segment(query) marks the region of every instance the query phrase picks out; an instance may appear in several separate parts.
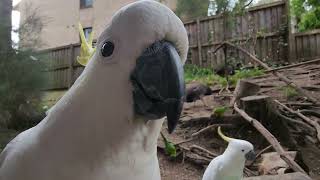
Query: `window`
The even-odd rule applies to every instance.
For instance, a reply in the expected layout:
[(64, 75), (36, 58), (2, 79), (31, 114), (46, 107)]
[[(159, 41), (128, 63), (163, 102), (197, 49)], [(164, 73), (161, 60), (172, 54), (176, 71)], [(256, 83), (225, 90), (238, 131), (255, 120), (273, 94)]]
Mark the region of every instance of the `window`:
[(88, 28), (84, 28), (83, 30), (85, 38), (88, 40), (91, 32), (92, 32), (92, 27), (86, 27)]
[(93, 1), (94, 0), (80, 0), (80, 6), (81, 10), (83, 8), (88, 8), (92, 7)]

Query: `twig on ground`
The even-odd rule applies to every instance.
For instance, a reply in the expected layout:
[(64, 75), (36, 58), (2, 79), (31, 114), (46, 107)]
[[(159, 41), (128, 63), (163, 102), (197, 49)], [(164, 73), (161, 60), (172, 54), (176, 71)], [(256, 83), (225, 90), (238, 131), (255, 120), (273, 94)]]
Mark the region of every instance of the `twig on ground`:
[(256, 160), (259, 156), (273, 147), (274, 146), (270, 145), (268, 146), (260, 151), (261, 152), (257, 153), (256, 158)]
[(204, 148), (197, 145), (193, 145), (190, 147), (190, 151), (194, 151), (192, 150), (197, 149), (208, 154), (209, 155), (213, 157), (215, 157), (219, 156), (219, 155), (212, 152)]
[(245, 167), (244, 170), (250, 178), (250, 176), (258, 176), (259, 174), (255, 172), (250, 170), (249, 168)]
[(212, 124), (214, 125), (210, 125), (192, 134), (191, 136), (194, 137), (206, 132), (207, 132), (215, 128), (220, 126), (223, 127), (229, 127), (227, 126), (232, 127), (235, 125), (231, 124)]
[(288, 121), (293, 123), (298, 124), (304, 128), (311, 132), (315, 132), (314, 128), (308, 124), (307, 124), (302, 121), (297, 120), (286, 116), (280, 113), (278, 115), (282, 118)]
[(278, 70), (288, 69), (294, 67), (296, 67), (304, 65), (311, 64), (315, 63), (320, 62), (320, 59), (315, 59), (313, 60), (312, 60), (304, 62), (299, 63), (286, 66), (278, 67), (280, 68), (275, 68), (271, 70), (265, 71), (267, 72), (280, 71)]
[(307, 103), (293, 102), (287, 102), (289, 103), (284, 103), (285, 105), (294, 106), (313, 106), (313, 104), (311, 103)]
[(320, 118), (320, 112), (312, 110), (308, 110), (304, 109), (306, 110), (300, 110), (299, 112), (303, 114), (308, 115), (314, 116)]
[(277, 100), (275, 100), (276, 103), (291, 113), (296, 115), (305, 121), (310, 125), (314, 127), (316, 129), (317, 133), (317, 137), (320, 142), (320, 126), (318, 122), (313, 120), (312, 120), (301, 113), (297, 111), (295, 111), (292, 109), (281, 103)]
[(190, 142), (194, 140), (193, 138), (188, 138), (190, 139), (183, 140), (177, 143), (174, 144), (176, 145), (180, 145), (185, 143)]
[(291, 167), (294, 171), (303, 173), (307, 175), (307, 174), (293, 159), (288, 156), (283, 148), (275, 137), (258, 121), (255, 119), (251, 117), (245, 112), (242, 110), (238, 108), (237, 103), (235, 103), (234, 106), (234, 108), (242, 117), (253, 125), (266, 139), (273, 147), (279, 154), (282, 159)]

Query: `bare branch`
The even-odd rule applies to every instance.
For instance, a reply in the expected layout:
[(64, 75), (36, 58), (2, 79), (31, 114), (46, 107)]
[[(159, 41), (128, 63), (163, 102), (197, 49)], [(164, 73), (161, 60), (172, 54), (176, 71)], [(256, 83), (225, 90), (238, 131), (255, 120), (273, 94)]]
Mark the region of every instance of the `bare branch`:
[(260, 122), (255, 119), (251, 117), (245, 112), (242, 110), (238, 108), (237, 103), (234, 104), (234, 109), (246, 120), (252, 124), (266, 139), (273, 147), (279, 154), (282, 159), (291, 167), (294, 171), (299, 172), (306, 174), (308, 174), (291, 158), (290, 158), (278, 141)]

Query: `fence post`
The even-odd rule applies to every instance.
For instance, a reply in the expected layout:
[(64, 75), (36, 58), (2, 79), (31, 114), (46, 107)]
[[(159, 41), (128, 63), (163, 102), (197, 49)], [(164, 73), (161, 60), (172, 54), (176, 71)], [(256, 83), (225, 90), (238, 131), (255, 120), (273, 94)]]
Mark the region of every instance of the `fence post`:
[(285, 11), (286, 21), (288, 28), (288, 37), (287, 35), (288, 47), (287, 45), (288, 49), (287, 51), (288, 55), (288, 62), (292, 62), (296, 61), (296, 52), (295, 41), (295, 37), (292, 31), (291, 23), (290, 6), (290, 0), (284, 0), (285, 4)]
[(73, 73), (74, 75), (73, 62), (75, 57), (74, 56), (74, 45), (72, 44), (71, 43), (69, 48), (70, 52), (70, 56), (68, 66), (68, 88), (70, 88), (73, 84)]
[(197, 41), (198, 51), (199, 65), (202, 66), (202, 52), (201, 35), (200, 24), (200, 20), (198, 17), (196, 21), (197, 27)]

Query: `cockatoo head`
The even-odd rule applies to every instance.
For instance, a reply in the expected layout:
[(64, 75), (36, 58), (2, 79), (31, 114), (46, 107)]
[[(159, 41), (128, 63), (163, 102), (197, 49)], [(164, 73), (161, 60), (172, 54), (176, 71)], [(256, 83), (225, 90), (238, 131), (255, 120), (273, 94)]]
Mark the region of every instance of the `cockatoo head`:
[(255, 158), (254, 148), (252, 144), (250, 142), (243, 140), (231, 138), (226, 136), (221, 132), (221, 128), (219, 127), (218, 129), (218, 133), (222, 139), (223, 139), (228, 142), (228, 146), (225, 152), (231, 155), (232, 155), (233, 158), (244, 161), (247, 160), (254, 160)]
[(187, 33), (181, 20), (167, 7), (155, 1), (147, 0), (143, 0), (128, 5), (120, 9), (113, 17), (111, 22), (101, 34), (97, 42), (96, 51), (87, 65), (84, 71), (88, 74), (95, 74), (94, 79), (100, 83), (104, 83), (108, 84), (110, 88), (115, 88), (114, 92), (131, 98), (132, 112), (133, 116), (147, 120), (155, 120), (167, 116), (169, 133), (173, 131), (181, 114), (185, 88), (183, 74), (183, 65), (187, 57), (188, 43)]

